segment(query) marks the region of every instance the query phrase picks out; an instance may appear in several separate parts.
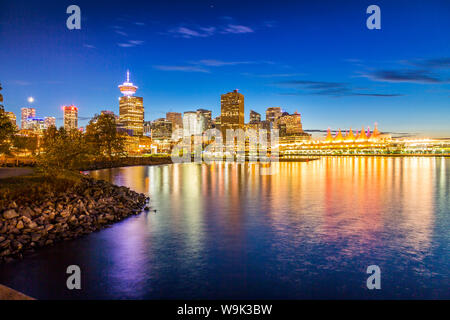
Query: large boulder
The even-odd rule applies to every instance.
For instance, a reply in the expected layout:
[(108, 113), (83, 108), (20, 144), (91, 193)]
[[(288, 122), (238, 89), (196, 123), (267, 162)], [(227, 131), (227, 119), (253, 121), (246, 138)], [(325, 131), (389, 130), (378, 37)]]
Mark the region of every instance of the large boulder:
[(3, 217), (6, 219), (11, 219), (19, 216), (19, 215), (14, 209), (10, 209), (3, 212)]

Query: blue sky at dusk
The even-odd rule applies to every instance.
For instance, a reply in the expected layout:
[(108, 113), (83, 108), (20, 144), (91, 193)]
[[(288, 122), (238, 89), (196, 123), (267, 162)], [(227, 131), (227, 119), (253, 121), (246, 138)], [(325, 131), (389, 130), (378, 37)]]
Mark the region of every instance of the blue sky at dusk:
[[(124, 81), (127, 69), (131, 71), (131, 79), (139, 88), (137, 95), (144, 97), (145, 119), (150, 120), (163, 117), (167, 111), (183, 112), (200, 108), (211, 109), (214, 117), (220, 114), (220, 95), (238, 88), (245, 97), (246, 120), (251, 109), (264, 114), (267, 107), (281, 106), (284, 111), (302, 113), (304, 129), (317, 130), (359, 128), (378, 122), (381, 131), (439, 137), (450, 137), (450, 1), (183, 1), (94, 1), (76, 0), (42, 1), (2, 0), (0, 4), (0, 74), (6, 110), (15, 112), (20, 118), (20, 108), (28, 105), (26, 98), (33, 95), (38, 116), (54, 116), (58, 118), (57, 124), (62, 125), (62, 105), (74, 104), (79, 107), (80, 125), (84, 126), (91, 117), (102, 110), (118, 111), (119, 85)], [(66, 7), (76, 3), (81, 9), (82, 22), (81, 30), (67, 30), (66, 25)], [(366, 26), (366, 7), (376, 3), (381, 9), (381, 30), (369, 30)]]

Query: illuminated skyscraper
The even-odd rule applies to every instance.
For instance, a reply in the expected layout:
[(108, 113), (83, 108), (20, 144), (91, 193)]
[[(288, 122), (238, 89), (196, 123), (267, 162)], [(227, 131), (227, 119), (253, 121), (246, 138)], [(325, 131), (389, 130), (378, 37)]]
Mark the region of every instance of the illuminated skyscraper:
[(167, 120), (172, 122), (173, 128), (174, 129), (181, 129), (183, 126), (182, 114), (181, 113), (173, 112), (167, 112), (166, 114), (166, 118)]
[(77, 107), (72, 105), (73, 106), (63, 106), (64, 118), (64, 129), (68, 131), (74, 129), (78, 129), (78, 109)]
[(52, 126), (55, 126), (56, 128), (56, 118), (54, 117), (45, 117), (44, 120), (44, 125), (45, 129), (47, 129)]
[(282, 111), (280, 107), (269, 107), (271, 108), (267, 108), (266, 113), (266, 121), (272, 122), (272, 123), (282, 115)]
[(212, 124), (213, 128), (214, 128), (218, 130), (220, 130), (221, 124), (221, 118), (222, 117), (218, 116), (212, 121)]
[(183, 135), (186, 136), (196, 135), (200, 135), (203, 133), (205, 125), (205, 119), (203, 114), (198, 112), (192, 111), (186, 111), (188, 112), (184, 112), (183, 119)]
[(238, 90), (234, 90), (233, 92), (230, 92), (221, 96), (221, 129), (224, 139), (226, 136), (226, 129), (232, 129), (234, 130), (239, 129), (244, 129), (244, 95), (238, 92)]
[(44, 119), (42, 118), (31, 118), (31, 117), (27, 119), (26, 126), (27, 129), (32, 130), (35, 132), (42, 133), (42, 131), (46, 129), (45, 126)]
[(27, 122), (28, 118), (35, 118), (36, 116), (36, 112), (35, 108), (29, 107), (25, 107), (27, 108), (21, 108), (21, 129), (28, 129), (27, 126)]
[(183, 136), (183, 122), (182, 115), (181, 113), (173, 112), (167, 112), (166, 115), (166, 119), (172, 123), (172, 139), (175, 140), (181, 139)]
[(279, 133), (280, 137), (283, 136), (302, 136), (309, 137), (309, 135), (303, 131), (301, 119), (301, 115), (296, 112), (294, 114), (290, 114), (285, 111), (281, 116), (276, 119), (274, 123), (274, 128), (280, 129)]
[(172, 122), (163, 118), (161, 118), (156, 120), (151, 123), (151, 135), (152, 139), (157, 140), (167, 140), (172, 138)]
[[(3, 110), (4, 108), (3, 103), (2, 105), (3, 101), (3, 96), (0, 92), (0, 110)], [(2, 91), (2, 87), (0, 83), (0, 91)]]
[(198, 109), (197, 112), (203, 114), (204, 118), (204, 126), (203, 131), (210, 129), (212, 125), (212, 111), (210, 110), (202, 109)]
[(137, 86), (130, 82), (129, 76), (129, 72), (127, 72), (127, 81), (118, 87), (124, 96), (120, 97), (119, 102), (119, 120), (123, 127), (123, 128), (128, 134), (136, 136), (142, 136), (144, 132), (144, 113), (143, 98), (134, 96), (138, 88)]
[(252, 110), (250, 112), (250, 122), (248, 122), (252, 124), (256, 124), (260, 122), (261, 122), (261, 114), (259, 114), (259, 113)]

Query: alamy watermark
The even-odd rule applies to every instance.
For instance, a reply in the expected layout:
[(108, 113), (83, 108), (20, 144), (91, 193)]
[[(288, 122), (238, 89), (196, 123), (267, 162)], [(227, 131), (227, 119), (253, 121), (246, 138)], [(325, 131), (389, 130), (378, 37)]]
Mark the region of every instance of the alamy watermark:
[(370, 265), (369, 267), (368, 265), (366, 272), (367, 274), (371, 274), (368, 278), (366, 282), (366, 285), (369, 290), (371, 290), (375, 289), (380, 290), (381, 288), (381, 270), (379, 266), (375, 265)]
[(375, 5), (371, 5), (367, 8), (366, 13), (368, 14), (372, 14), (367, 18), (366, 25), (369, 30), (377, 29), (381, 29), (381, 10), (379, 6)]
[(81, 290), (81, 268), (77, 265), (71, 265), (67, 267), (66, 272), (66, 273), (70, 275), (67, 279), (66, 281), (66, 285), (69, 290)]
[(79, 6), (75, 5), (71, 5), (67, 8), (66, 13), (71, 15), (66, 19), (66, 25), (69, 30), (75, 30), (73, 29), (80, 30), (81, 28), (81, 10)]

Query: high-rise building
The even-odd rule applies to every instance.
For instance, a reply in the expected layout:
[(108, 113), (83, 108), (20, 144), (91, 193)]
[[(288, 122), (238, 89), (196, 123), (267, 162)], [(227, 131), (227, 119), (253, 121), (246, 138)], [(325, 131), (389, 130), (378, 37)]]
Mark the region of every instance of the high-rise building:
[[(3, 96), (0, 92), (0, 110), (4, 110), (4, 107), (2, 103), (3, 103)], [(0, 90), (1, 92), (3, 88), (2, 87), (0, 83)]]
[(203, 114), (198, 112), (192, 111), (186, 111), (188, 112), (184, 112), (183, 119), (183, 135), (186, 136), (196, 135), (200, 135), (203, 133), (205, 126), (205, 119)]
[(176, 141), (182, 138), (183, 136), (183, 122), (182, 115), (181, 113), (173, 112), (167, 112), (166, 115), (166, 119), (172, 123), (172, 139)]
[(173, 128), (174, 129), (181, 129), (183, 126), (182, 114), (177, 112), (167, 112), (166, 114), (166, 118), (167, 120), (172, 122)]
[(280, 107), (269, 107), (271, 108), (267, 108), (266, 113), (266, 121), (272, 122), (272, 123), (282, 115), (282, 111)]
[(221, 118), (222, 117), (218, 116), (212, 121), (212, 125), (215, 129), (220, 130), (221, 126)]
[(27, 119), (30, 118), (35, 118), (36, 116), (36, 112), (35, 108), (29, 107), (25, 107), (27, 108), (21, 108), (21, 129), (28, 129), (27, 126)]
[(154, 120), (151, 125), (151, 135), (152, 139), (157, 140), (168, 140), (172, 138), (172, 122), (163, 118), (159, 118), (161, 119)]
[(211, 128), (212, 126), (212, 112), (211, 110), (201, 109), (197, 109), (197, 113), (199, 113), (203, 114), (205, 121), (204, 126), (204, 130), (207, 130)]
[(44, 120), (44, 125), (45, 129), (47, 129), (52, 126), (55, 126), (56, 128), (56, 118), (54, 117), (45, 117)]
[(70, 106), (63, 106), (64, 118), (64, 126), (65, 130), (69, 131), (73, 129), (78, 129), (78, 109), (76, 106), (72, 105)]
[(144, 133), (144, 113), (143, 98), (134, 96), (138, 88), (137, 86), (130, 82), (129, 76), (129, 72), (127, 72), (127, 79), (119, 88), (123, 95), (119, 100), (119, 120), (122, 125), (124, 130), (130, 135), (137, 136), (142, 136)]
[(261, 114), (252, 110), (250, 112), (250, 122), (248, 122), (252, 124), (256, 124), (260, 122), (261, 122)]
[(26, 127), (28, 130), (32, 130), (36, 132), (41, 132), (46, 129), (45, 126), (44, 119), (42, 118), (34, 118), (28, 117), (26, 123)]
[(301, 116), (299, 113), (295, 112), (294, 114), (290, 114), (285, 111), (279, 118), (274, 121), (274, 127), (280, 130), (279, 135), (280, 137), (285, 136), (300, 136), (309, 137), (310, 135), (304, 132), (302, 127)]
[(143, 131), (145, 136), (150, 137), (151, 135), (151, 130), (152, 122), (150, 121), (144, 121), (143, 127)]
[(244, 129), (244, 95), (238, 92), (238, 90), (234, 90), (233, 92), (226, 93), (221, 96), (221, 131), (225, 140), (226, 134), (226, 129), (232, 129), (234, 130), (239, 129)]

